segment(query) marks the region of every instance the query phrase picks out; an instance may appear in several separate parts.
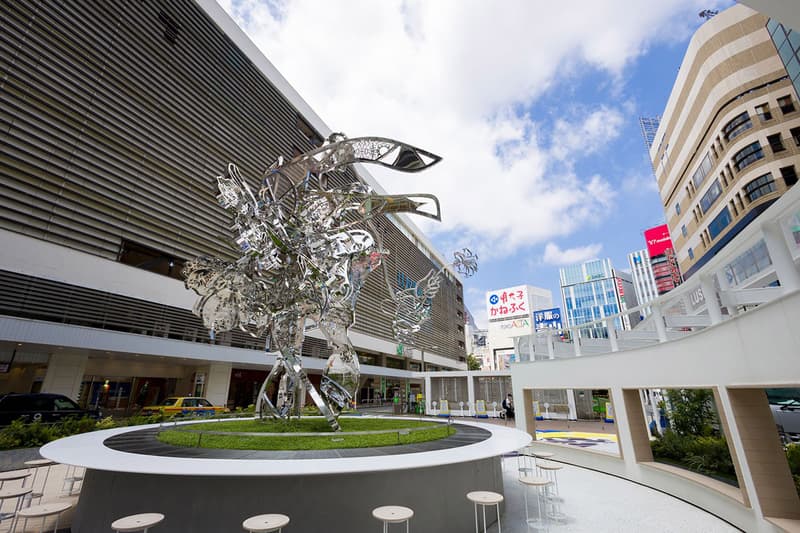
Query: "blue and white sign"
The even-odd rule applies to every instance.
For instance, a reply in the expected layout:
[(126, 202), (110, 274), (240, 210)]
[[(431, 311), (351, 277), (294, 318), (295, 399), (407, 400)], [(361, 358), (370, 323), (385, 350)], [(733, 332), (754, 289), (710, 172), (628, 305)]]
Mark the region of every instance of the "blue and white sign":
[(489, 299), (489, 300), (492, 305), (496, 305), (499, 301), (499, 299), (498, 295), (494, 294), (492, 294)]
[(552, 309), (538, 310), (533, 312), (533, 317), (535, 330), (546, 329), (562, 329), (562, 321), (560, 308), (550, 308)]

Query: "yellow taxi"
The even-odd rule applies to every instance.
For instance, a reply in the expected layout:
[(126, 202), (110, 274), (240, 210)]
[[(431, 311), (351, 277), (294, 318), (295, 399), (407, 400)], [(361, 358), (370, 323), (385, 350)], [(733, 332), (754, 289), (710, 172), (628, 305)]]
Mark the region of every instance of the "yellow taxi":
[(169, 397), (157, 405), (146, 406), (142, 410), (142, 414), (148, 415), (162, 412), (166, 415), (174, 415), (178, 414), (185, 415), (211, 415), (230, 411), (225, 407), (212, 405), (207, 399), (198, 397)]

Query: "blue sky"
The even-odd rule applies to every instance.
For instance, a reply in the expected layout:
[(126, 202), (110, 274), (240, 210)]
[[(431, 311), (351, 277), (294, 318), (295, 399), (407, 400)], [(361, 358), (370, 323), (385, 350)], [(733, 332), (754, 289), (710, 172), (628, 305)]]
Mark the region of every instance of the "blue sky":
[(555, 305), (560, 306), (558, 267), (596, 257), (610, 257), (616, 269), (627, 270), (627, 253), (644, 248), (643, 230), (665, 221), (637, 118), (662, 114), (690, 37), (702, 21), (699, 10), (730, 6), (730, 0), (580, 0), (551, 3), (523, 1), (484, 2), (472, 0), (426, 2), (409, 0), (356, 1), (272, 0), (219, 0), (222, 6), (329, 126), (352, 137), (370, 135), (394, 137), (441, 155), (444, 160), (427, 172), (411, 175), (369, 169), (390, 193), (436, 193), (442, 204), (443, 223), (415, 220), (444, 255), (467, 245), (481, 256), (479, 274), (465, 281), (465, 301), (479, 325), (486, 325), (484, 294), (489, 290), (525, 284), (551, 289)]

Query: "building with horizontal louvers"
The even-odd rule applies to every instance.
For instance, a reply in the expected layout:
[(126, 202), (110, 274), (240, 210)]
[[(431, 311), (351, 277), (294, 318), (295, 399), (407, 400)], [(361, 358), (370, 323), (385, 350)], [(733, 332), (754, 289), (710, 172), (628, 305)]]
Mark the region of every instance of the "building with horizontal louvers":
[[(273, 358), (264, 353), (265, 341), (237, 332), (220, 334), (213, 340), (191, 309), (196, 296), (183, 287), (182, 263), (201, 254), (233, 259), (239, 256), (231, 244), (230, 217), (216, 202), (216, 178), (233, 161), (254, 184), (277, 156), (291, 157), (319, 145), (331, 131), (214, 1), (127, 1), (111, 2), (5, 2), (0, 5), (0, 185), (0, 392), (50, 391), (64, 393), (86, 404), (128, 411), (170, 395), (203, 394), (216, 403), (245, 407), (252, 402)], [(363, 374), (359, 402), (409, 392), (422, 382), (412, 378), (423, 350), (428, 369), (466, 369), (462, 284), (455, 273), (447, 269), (429, 321), (423, 327), (416, 347), (398, 346), (391, 333), (391, 317), (381, 312), (380, 302), (388, 296), (383, 276), (370, 277), (359, 301), (352, 338), (361, 358)], [(448, 262), (407, 217), (379, 219), (379, 230), (391, 255), (387, 263), (390, 283), (417, 279)], [(303, 350), (308, 370), (318, 378), (329, 352), (320, 334), (310, 331)], [(342, 182), (360, 179), (383, 191), (370, 175), (360, 170), (340, 174)]]

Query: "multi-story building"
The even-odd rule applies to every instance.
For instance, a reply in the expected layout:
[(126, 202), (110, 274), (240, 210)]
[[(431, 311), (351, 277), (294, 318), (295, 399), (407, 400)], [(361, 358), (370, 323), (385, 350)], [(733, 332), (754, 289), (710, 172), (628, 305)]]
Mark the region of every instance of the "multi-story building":
[[(631, 270), (632, 282), (639, 305), (643, 305), (654, 299), (658, 296), (654, 275), (649, 255), (646, 249), (642, 249), (628, 254), (628, 260)], [(649, 315), (648, 310), (646, 307), (642, 315), (645, 316)]]
[[(614, 269), (610, 259), (594, 259), (583, 263), (562, 268), (559, 270), (563, 309), (567, 327), (593, 322), (618, 313), (637, 305), (632, 283), (629, 276)], [(638, 316), (632, 317), (626, 316), (614, 318), (616, 330), (628, 330), (638, 322)], [(581, 331), (588, 337), (597, 338), (608, 337), (606, 326), (594, 325)]]
[[(236, 331), (211, 337), (191, 310), (196, 297), (180, 281), (183, 262), (201, 255), (235, 259), (229, 216), (216, 202), (216, 178), (233, 161), (254, 187), (264, 170), (281, 155), (289, 157), (317, 146), (332, 132), (216, 3), (155, 1), (85, 4), (50, 1), (2, 3), (0, 50), (0, 114), (2, 151), (0, 169), (0, 351), (15, 356), (9, 372), (0, 374), (0, 392), (41, 390), (63, 393), (87, 403), (121, 408), (153, 402), (167, 394), (203, 393), (216, 403), (251, 404), (274, 356), (264, 353), (265, 340)], [(361, 295), (351, 336), (362, 362), (361, 400), (406, 387), (422, 356), (430, 369), (466, 369), (463, 290), (457, 274), (447, 268), (429, 320), (419, 334), (417, 346), (399, 348), (391, 333), (391, 318), (380, 311), (387, 285), (380, 274), (370, 277)], [(448, 262), (405, 215), (377, 220), (386, 246), (391, 251), (389, 280), (415, 280)], [(306, 367), (317, 381), (329, 352), (319, 332), (310, 331), (302, 348)], [(347, 170), (338, 177), (344, 183), (361, 180), (383, 192), (368, 172)]]
[(492, 358), (494, 369), (501, 370), (507, 368), (508, 364), (518, 359), (515, 351), (514, 338), (531, 335), (534, 331), (533, 311), (552, 308), (552, 294), (549, 290), (528, 285), (514, 287), (489, 291), (486, 294), (486, 300), (488, 320), (488, 334), (487, 339)]
[(715, 16), (698, 29), (690, 43), (659, 126), (655, 143), (650, 152), (670, 232), (672, 236), (681, 272), (687, 279), (797, 181), (797, 172), (800, 161), (800, 107), (793, 79), (797, 77), (797, 60), (792, 63), (797, 47), (784, 27), (743, 5), (736, 5)]

